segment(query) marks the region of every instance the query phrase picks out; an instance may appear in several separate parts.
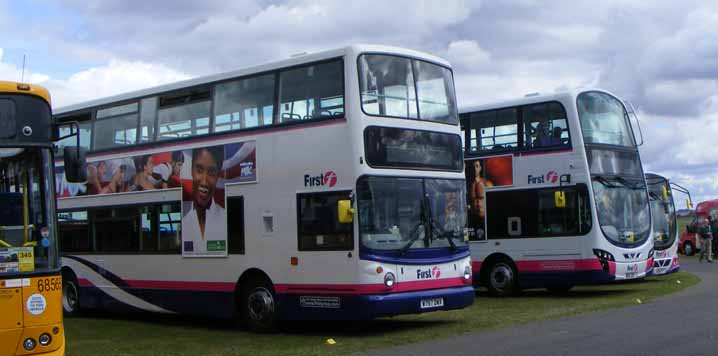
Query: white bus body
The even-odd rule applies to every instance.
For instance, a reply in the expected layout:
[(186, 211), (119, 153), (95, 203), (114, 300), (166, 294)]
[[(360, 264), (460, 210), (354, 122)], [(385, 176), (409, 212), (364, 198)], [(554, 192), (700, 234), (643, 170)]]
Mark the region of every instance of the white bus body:
[(671, 184), (668, 179), (657, 174), (650, 173), (646, 173), (646, 179), (648, 188), (651, 207), (653, 230), (654, 249), (655, 251), (654, 255), (653, 274), (658, 275), (670, 274), (679, 271), (680, 267), (678, 252), (679, 236), (676, 212)]
[[(60, 225), (66, 281), (79, 285), (77, 300), (71, 299), (71, 307), (120, 307), (146, 311), (230, 317), (238, 315), (255, 328), (262, 329), (277, 319), (366, 319), (380, 316), (462, 308), (473, 303), (469, 251), (466, 242), (465, 186), (457, 113), (450, 65), (442, 59), (414, 51), (383, 46), (357, 45), (223, 74), (200, 78), (63, 108), (55, 112), (60, 120), (80, 121), (82, 144), (90, 148), (87, 186), (62, 186), (62, 163), (58, 162)], [(404, 97), (396, 80), (411, 81), (411, 92)], [(341, 201), (349, 202), (342, 212), (354, 221), (339, 222)], [(442, 228), (437, 228), (435, 216), (448, 211)], [(203, 228), (200, 210), (207, 216)], [(206, 174), (217, 181), (203, 181)]]
[(586, 90), (545, 95), (531, 95), (512, 101), (460, 109), (462, 129), (465, 133), (465, 158), (470, 210), (469, 228), (475, 285), (485, 285), (493, 294), (506, 295), (524, 288), (548, 288), (554, 290), (566, 290), (577, 284), (643, 278), (652, 266), (652, 247), (650, 215), (644, 176), (635, 140), (624, 104), (612, 94), (602, 90)]

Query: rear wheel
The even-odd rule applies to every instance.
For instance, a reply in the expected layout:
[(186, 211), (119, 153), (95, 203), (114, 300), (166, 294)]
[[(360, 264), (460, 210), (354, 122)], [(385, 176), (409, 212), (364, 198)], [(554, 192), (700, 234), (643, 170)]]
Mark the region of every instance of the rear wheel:
[(62, 281), (63, 281), (62, 288), (62, 303), (64, 315), (69, 316), (78, 316), (80, 309), (80, 298), (79, 289), (78, 285), (77, 280), (74, 275), (70, 274), (64, 274)]
[(513, 264), (507, 260), (503, 259), (497, 261), (491, 266), (487, 277), (488, 281), (487, 286), (489, 293), (494, 296), (499, 296), (501, 297), (513, 295), (518, 292), (517, 273)]
[(277, 326), (277, 307), (273, 284), (264, 278), (257, 278), (248, 281), (241, 287), (240, 308), (240, 316), (244, 325), (253, 331), (265, 333), (275, 331)]
[(683, 246), (683, 251), (686, 256), (692, 256), (695, 254), (695, 250), (693, 244), (690, 242), (685, 242)]

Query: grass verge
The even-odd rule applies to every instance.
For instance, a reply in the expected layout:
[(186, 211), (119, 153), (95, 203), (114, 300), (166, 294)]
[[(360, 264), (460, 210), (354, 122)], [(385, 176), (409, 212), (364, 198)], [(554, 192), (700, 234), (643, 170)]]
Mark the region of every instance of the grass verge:
[[(700, 278), (685, 272), (680, 272), (667, 276), (651, 277), (642, 282), (580, 287), (561, 295), (554, 295), (542, 290), (525, 291), (520, 297), (499, 299), (480, 293), (473, 305), (465, 310), (414, 315), (382, 319), (366, 322), (297, 322), (286, 324), (282, 333), (271, 335), (258, 335), (234, 329), (227, 322), (142, 314), (126, 316), (114, 314), (93, 314), (89, 317), (77, 318), (66, 318), (67, 354), (75, 356), (92, 355), (112, 356), (119, 355), (337, 355), (491, 329), (590, 312), (610, 309), (647, 302), (657, 297), (676, 292), (698, 283)], [(331, 346), (325, 342), (332, 337), (337, 343)]]

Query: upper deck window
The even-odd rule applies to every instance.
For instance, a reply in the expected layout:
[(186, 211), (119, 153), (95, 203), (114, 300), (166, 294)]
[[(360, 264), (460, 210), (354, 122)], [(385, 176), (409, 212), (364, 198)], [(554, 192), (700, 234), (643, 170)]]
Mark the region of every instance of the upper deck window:
[(281, 72), (279, 76), (279, 101), (280, 123), (303, 120), (323, 118), (340, 117), (344, 115), (344, 93), (343, 60), (332, 60), (332, 61), (289, 69)]
[(210, 113), (211, 105), (209, 89), (198, 89), (164, 96), (160, 98), (158, 114), (158, 140), (164, 140), (181, 138), (209, 133)]
[(372, 54), (368, 54), (359, 56), (359, 68), (362, 110), (369, 115), (384, 116), (444, 122), (451, 124), (458, 124), (452, 73), (449, 69), (438, 65), (418, 60), (395, 56)]
[(220, 84), (215, 87), (214, 113), (215, 115), (214, 132), (220, 132), (269, 125), (273, 123), (275, 85), (275, 74), (268, 74), (255, 77)]
[(486, 111), (473, 113), (468, 116), (470, 120), (469, 137), (469, 152), (516, 149), (518, 146), (518, 112), (516, 108)]
[(544, 103), (530, 105), (522, 108), (523, 116), (523, 131), (524, 135), (523, 144), (524, 148), (545, 148), (569, 145), (570, 138), (568, 128), (566, 114), (562, 106), (558, 103)]
[[(89, 150), (91, 146), (92, 127), (91, 116), (89, 113), (84, 113), (71, 116), (62, 117), (57, 120), (61, 123), (66, 122), (71, 122), (75, 121), (79, 122), (79, 133), (74, 136), (67, 137), (56, 142), (57, 153), (61, 153), (66, 146), (75, 146), (78, 144), (77, 140), (79, 139), (79, 146)], [(70, 135), (75, 133), (74, 126), (68, 125), (60, 124), (59, 129), (59, 137)]]
[(622, 103), (614, 97), (608, 94), (600, 92), (586, 92), (579, 95), (577, 101), (578, 112), (585, 144), (604, 144), (633, 147), (635, 144), (633, 133), (630, 127), (630, 122), (629, 117)]
[(138, 113), (137, 115), (138, 105), (137, 102), (98, 110), (96, 114), (95, 131), (94, 149), (102, 149), (120, 146), (133, 145), (137, 143)]

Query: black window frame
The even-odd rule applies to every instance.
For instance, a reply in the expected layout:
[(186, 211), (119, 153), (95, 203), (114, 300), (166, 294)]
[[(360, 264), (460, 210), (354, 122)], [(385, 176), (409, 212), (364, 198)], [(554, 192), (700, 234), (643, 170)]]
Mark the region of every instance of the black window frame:
[[(473, 240), (471, 241), (503, 240), (526, 239), (541, 239), (563, 237), (571, 237), (580, 238), (586, 236), (594, 229), (593, 218), (594, 214), (591, 202), (591, 194), (587, 184), (581, 183), (569, 186), (555, 186), (524, 189), (514, 189), (488, 190), (486, 193), (486, 223), (485, 227), (486, 238), (482, 240)], [(582, 221), (578, 220), (577, 224), (587, 224), (586, 230), (581, 233), (543, 234), (537, 234), (529, 235), (522, 230), (522, 236), (510, 236), (507, 231), (492, 228), (499, 226), (504, 226), (508, 223), (507, 218), (517, 216), (522, 218), (526, 216), (515, 203), (516, 201), (529, 202), (534, 202), (536, 206), (528, 207), (526, 211), (534, 212), (537, 220), (541, 212), (538, 208), (539, 194), (545, 192), (552, 194), (557, 191), (572, 191), (576, 193), (576, 203), (581, 204), (581, 199), (584, 198), (585, 215), (586, 220)], [(514, 204), (513, 210), (490, 208), (493, 200), (502, 201), (508, 200)], [(513, 194), (522, 195), (521, 199), (516, 200), (498, 196), (502, 195)], [(499, 213), (499, 218), (492, 220), (490, 217), (493, 212), (507, 210), (507, 213)], [(533, 229), (538, 232), (538, 223)], [(515, 210), (517, 214), (511, 215)], [(533, 195), (529, 198), (527, 194)]]
[[(244, 255), (246, 252), (246, 226), (245, 211), (244, 196), (240, 195), (238, 196), (227, 196), (225, 206), (227, 221), (227, 247), (228, 255)], [(238, 230), (239, 236), (233, 238), (233, 233), (232, 229), (236, 224), (240, 225)], [(238, 203), (240, 212), (233, 212), (234, 208), (233, 204), (234, 202)], [(234, 245), (236, 241), (238, 245)]]
[[(308, 63), (305, 63), (276, 70), (275, 81), (274, 113), (273, 126), (313, 122), (335, 119), (346, 117), (346, 84), (344, 59), (342, 56)], [(338, 62), (342, 69), (341, 71), (342, 105), (342, 110), (341, 115), (322, 116), (312, 117), (307, 119), (282, 121), (281, 112), (281, 77), (282, 73), (309, 67), (332, 63), (333, 62)]]
[[(140, 121), (141, 107), (140, 100), (129, 100), (94, 108), (92, 112), (92, 130), (91, 134), (92, 138), (91, 143), (91, 151), (99, 151), (112, 150), (125, 147), (133, 147), (139, 143), (140, 133)], [(103, 122), (113, 120), (130, 116), (131, 115), (135, 115), (135, 139), (134, 143), (125, 145), (112, 145), (114, 146), (96, 149), (97, 141), (97, 129), (96, 124), (99, 122)], [(110, 115), (99, 118), (97, 116), (99, 111), (127, 105), (136, 104), (136, 110), (133, 112), (128, 112), (114, 115)]]
[[(404, 120), (411, 120), (416, 121), (438, 123), (453, 126), (460, 125), (461, 121), (458, 107), (458, 103), (456, 99), (456, 93), (455, 78), (453, 68), (429, 59), (406, 55), (376, 51), (361, 52), (356, 58), (358, 91), (359, 95), (359, 106), (362, 113), (367, 116), (371, 117), (392, 118)], [(408, 59), (410, 61), (412, 70), (412, 75), (414, 79), (414, 93), (417, 103), (416, 102), (417, 118), (404, 117), (400, 116), (380, 115), (370, 114), (365, 111), (362, 102), (362, 96), (361, 69), (360, 60), (363, 55), (378, 55), (389, 56)], [(421, 119), (421, 114), (419, 110), (418, 100), (418, 94), (416, 74), (416, 70), (413, 61), (424, 61), (425, 62), (439, 66), (446, 69), (451, 73), (454, 96), (454, 102), (457, 122), (453, 123), (437, 120)]]
[[(419, 170), (432, 171), (441, 171), (462, 172), (464, 168), (464, 156), (461, 148), (462, 146), (461, 136), (459, 134), (436, 131), (424, 130), (408, 128), (401, 128), (372, 125), (366, 127), (363, 134), (364, 150), (367, 165), (372, 168), (387, 169)], [(458, 147), (455, 148), (458, 153), (458, 167), (454, 168), (423, 166), (412, 164), (403, 164), (399, 163), (391, 164), (383, 164), (374, 162), (368, 148), (369, 144), (369, 137), (370, 131), (376, 129), (393, 129), (420, 132), (424, 132), (432, 134), (447, 135), (447, 137), (455, 135), (458, 140)]]
[[(574, 142), (571, 132), (571, 125), (565, 105), (557, 100), (550, 100), (512, 106), (500, 107), (491, 109), (459, 113), (460, 126), (464, 131), (464, 145), (463, 149), (466, 157), (473, 157), (511, 153), (535, 153), (559, 151), (569, 150), (573, 149)], [(498, 112), (507, 109), (516, 109), (517, 127), (516, 148), (507, 148), (471, 151), (471, 142), (472, 116), (477, 114), (489, 112)], [(568, 133), (568, 140), (565, 144), (541, 147), (525, 147), (524, 137), (525, 119), (524, 112), (529, 108), (533, 106), (548, 105), (557, 104), (562, 111), (566, 121), (566, 130)], [(477, 148), (480, 148), (480, 137), (478, 137)]]
[[(306, 192), (296, 193), (296, 209), (297, 245), (297, 250), (303, 252), (343, 251), (353, 251), (356, 246), (355, 241), (354, 226), (353, 222), (345, 224), (348, 225), (349, 242), (349, 246), (322, 248), (311, 248), (303, 247), (302, 242), (302, 229), (301, 202), (303, 197), (320, 196), (345, 195), (347, 200), (351, 198), (352, 190), (333, 190), (331, 191)], [(338, 223), (337, 216), (338, 216), (337, 205), (329, 208), (334, 212), (330, 218), (331, 218)]]
[[(190, 86), (143, 95), (115, 102), (69, 111), (54, 115), (53, 118), (59, 122), (71, 120), (78, 115), (89, 115), (89, 118), (83, 120), (90, 123), (91, 136), (88, 150), (91, 154), (121, 151), (127, 148), (121, 146), (99, 149), (94, 149), (94, 138), (95, 132), (94, 125), (96, 121), (95, 117), (97, 110), (122, 105), (133, 102), (139, 102), (138, 117), (138, 131), (137, 144), (132, 145), (132, 150), (166, 144), (192, 142), (197, 139), (201, 140), (213, 137), (221, 137), (235, 134), (239, 132), (260, 132), (289, 126), (310, 124), (331, 120), (346, 120), (347, 101), (346, 62), (345, 54), (333, 57), (247, 74), (219, 80), (205, 82)], [(343, 100), (342, 109), (342, 115), (320, 117), (304, 120), (295, 120), (288, 122), (279, 122), (279, 76), (281, 72), (297, 68), (323, 64), (334, 61), (340, 62), (341, 70), (341, 84)], [(215, 120), (215, 104), (214, 93), (217, 85), (229, 82), (238, 81), (265, 75), (273, 75), (275, 83), (273, 101), (273, 116), (271, 125), (262, 125), (250, 128), (243, 128), (218, 132), (214, 132)], [(183, 105), (183, 103), (161, 106), (160, 97), (191, 91), (208, 89), (210, 93), (208, 100), (210, 104), (210, 112), (208, 133), (192, 135), (187, 137), (158, 140), (159, 134), (159, 110), (177, 105)], [(150, 140), (140, 142), (142, 101), (153, 97), (157, 99), (157, 106), (154, 110), (154, 132)]]
[[(98, 213), (107, 213), (110, 211), (120, 209), (138, 209), (138, 215), (140, 215), (139, 208), (148, 207), (154, 212), (152, 216), (156, 215), (159, 219), (159, 211), (163, 205), (173, 205), (178, 208), (176, 212), (180, 214), (180, 223), (181, 221), (181, 202), (177, 201), (170, 201), (166, 202), (159, 202), (136, 204), (128, 204), (108, 206), (66, 209), (57, 212), (58, 215), (63, 213), (78, 212), (85, 212), (87, 215), (87, 222), (88, 226), (87, 231), (91, 247), (90, 250), (82, 251), (74, 251), (66, 250), (60, 244), (60, 254), (63, 255), (178, 255), (182, 255), (181, 246), (181, 224), (178, 232), (180, 243), (175, 249), (161, 249), (159, 225), (159, 221), (151, 221), (155, 226), (152, 232), (153, 238), (156, 242), (156, 249), (149, 251), (143, 251), (141, 246), (139, 233), (131, 235), (131, 238), (137, 238), (137, 250), (125, 250), (107, 251), (101, 248), (97, 234), (96, 225), (100, 223), (95, 215)], [(64, 224), (58, 221), (58, 235), (62, 234), (60, 230)], [(137, 227), (141, 229), (141, 222), (138, 221)], [(104, 220), (108, 218), (102, 218), (99, 220)]]

